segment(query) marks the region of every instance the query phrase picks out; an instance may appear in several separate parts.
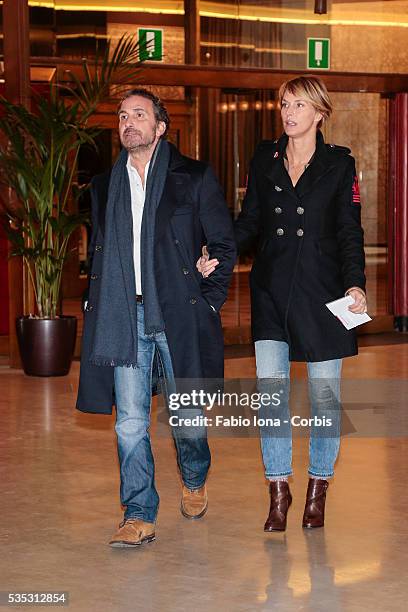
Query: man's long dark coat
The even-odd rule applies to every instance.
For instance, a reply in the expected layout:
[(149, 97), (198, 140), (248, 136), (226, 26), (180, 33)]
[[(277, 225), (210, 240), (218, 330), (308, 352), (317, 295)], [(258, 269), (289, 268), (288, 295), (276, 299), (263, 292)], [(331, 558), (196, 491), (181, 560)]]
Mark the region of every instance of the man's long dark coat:
[[(157, 211), (155, 233), (155, 268), (157, 289), (165, 324), (165, 330), (176, 378), (209, 379), (223, 378), (224, 346), (219, 310), (225, 301), (236, 257), (236, 250), (231, 219), (220, 187), (211, 169), (207, 164), (183, 156), (171, 145), (171, 157), (162, 198)], [(91, 260), (90, 284), (85, 313), (77, 407), (80, 411), (110, 414), (114, 400), (114, 367), (94, 366), (88, 361), (92, 346), (99, 303), (99, 291), (103, 257), (105, 216), (109, 183), (109, 173), (94, 178), (92, 182), (92, 235), (89, 249)], [(215, 271), (209, 278), (203, 279), (196, 269), (196, 262), (205, 243), (211, 256), (220, 261)]]

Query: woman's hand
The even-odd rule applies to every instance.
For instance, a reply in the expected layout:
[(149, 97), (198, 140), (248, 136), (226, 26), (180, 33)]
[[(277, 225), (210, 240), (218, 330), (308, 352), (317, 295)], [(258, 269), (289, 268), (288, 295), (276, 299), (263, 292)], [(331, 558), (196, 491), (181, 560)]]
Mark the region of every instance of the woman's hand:
[(346, 295), (350, 295), (354, 299), (354, 303), (347, 308), (351, 311), (356, 314), (362, 314), (367, 312), (367, 305), (366, 294), (361, 288), (357, 287), (352, 287), (346, 291)]
[(215, 269), (219, 262), (217, 259), (210, 259), (206, 246), (202, 246), (202, 255), (197, 261), (196, 265), (197, 269), (204, 278), (208, 277)]

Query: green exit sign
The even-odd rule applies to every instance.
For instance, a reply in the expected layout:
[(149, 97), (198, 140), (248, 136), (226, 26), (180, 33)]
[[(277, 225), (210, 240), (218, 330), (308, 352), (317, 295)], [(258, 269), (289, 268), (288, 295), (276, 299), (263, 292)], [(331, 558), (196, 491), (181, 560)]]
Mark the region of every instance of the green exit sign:
[(139, 44), (139, 54), (140, 60), (144, 61), (146, 60), (161, 61), (163, 57), (163, 29), (145, 29), (139, 28), (138, 32)]
[(307, 41), (308, 45), (307, 62), (307, 69), (330, 69), (330, 39), (326, 38), (308, 38)]

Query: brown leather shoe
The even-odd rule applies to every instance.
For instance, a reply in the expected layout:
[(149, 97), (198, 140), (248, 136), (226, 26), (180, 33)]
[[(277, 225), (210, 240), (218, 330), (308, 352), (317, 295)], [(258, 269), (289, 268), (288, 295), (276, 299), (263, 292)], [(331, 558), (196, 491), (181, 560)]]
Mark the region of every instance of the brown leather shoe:
[(292, 502), (292, 498), (289, 487), (288, 482), (283, 480), (277, 480), (275, 481), (270, 481), (269, 489), (270, 493), (270, 506), (269, 515), (264, 526), (264, 531), (268, 532), (275, 531), (286, 531), (287, 513)]
[(199, 519), (206, 513), (208, 505), (208, 500), (206, 487), (205, 483), (202, 487), (196, 490), (191, 490), (183, 485), (182, 492), (181, 511), (184, 517), (191, 519)]
[(302, 526), (307, 529), (316, 528), (324, 526), (325, 503), (326, 499), (326, 492), (329, 485), (329, 481), (322, 479), (317, 479), (309, 478), (307, 493)]
[(110, 547), (132, 547), (141, 545), (153, 541), (155, 538), (155, 525), (136, 518), (130, 518), (124, 520), (120, 525), (118, 530), (109, 543)]

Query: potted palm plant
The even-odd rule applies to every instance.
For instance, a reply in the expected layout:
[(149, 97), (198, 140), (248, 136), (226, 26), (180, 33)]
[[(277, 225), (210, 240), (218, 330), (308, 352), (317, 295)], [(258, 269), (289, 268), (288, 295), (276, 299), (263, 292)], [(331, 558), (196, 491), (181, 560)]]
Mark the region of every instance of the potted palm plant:
[(72, 359), (76, 336), (76, 318), (61, 315), (60, 308), (61, 279), (71, 234), (86, 221), (85, 216), (73, 212), (72, 202), (80, 196), (81, 190), (76, 183), (76, 163), (81, 146), (85, 144), (95, 146), (95, 138), (101, 128), (89, 125), (89, 120), (99, 104), (114, 95), (114, 89), (134, 80), (140, 67), (138, 43), (129, 36), (123, 36), (113, 48), (110, 40), (102, 57), (96, 59), (91, 69), (86, 59), (82, 61), (80, 74), (71, 74), (70, 85), (52, 85), (48, 96), (36, 97), (34, 111), (28, 110), (23, 106), (10, 103), (4, 98), (0, 98), (0, 127), (3, 137), (0, 141), (0, 181), (13, 195), (12, 202), (2, 200), (4, 227), (12, 247), (10, 255), (21, 257), (28, 273), (35, 300), (35, 312), (27, 313), (16, 321), (17, 335), (25, 374), (45, 376), (68, 374)]

